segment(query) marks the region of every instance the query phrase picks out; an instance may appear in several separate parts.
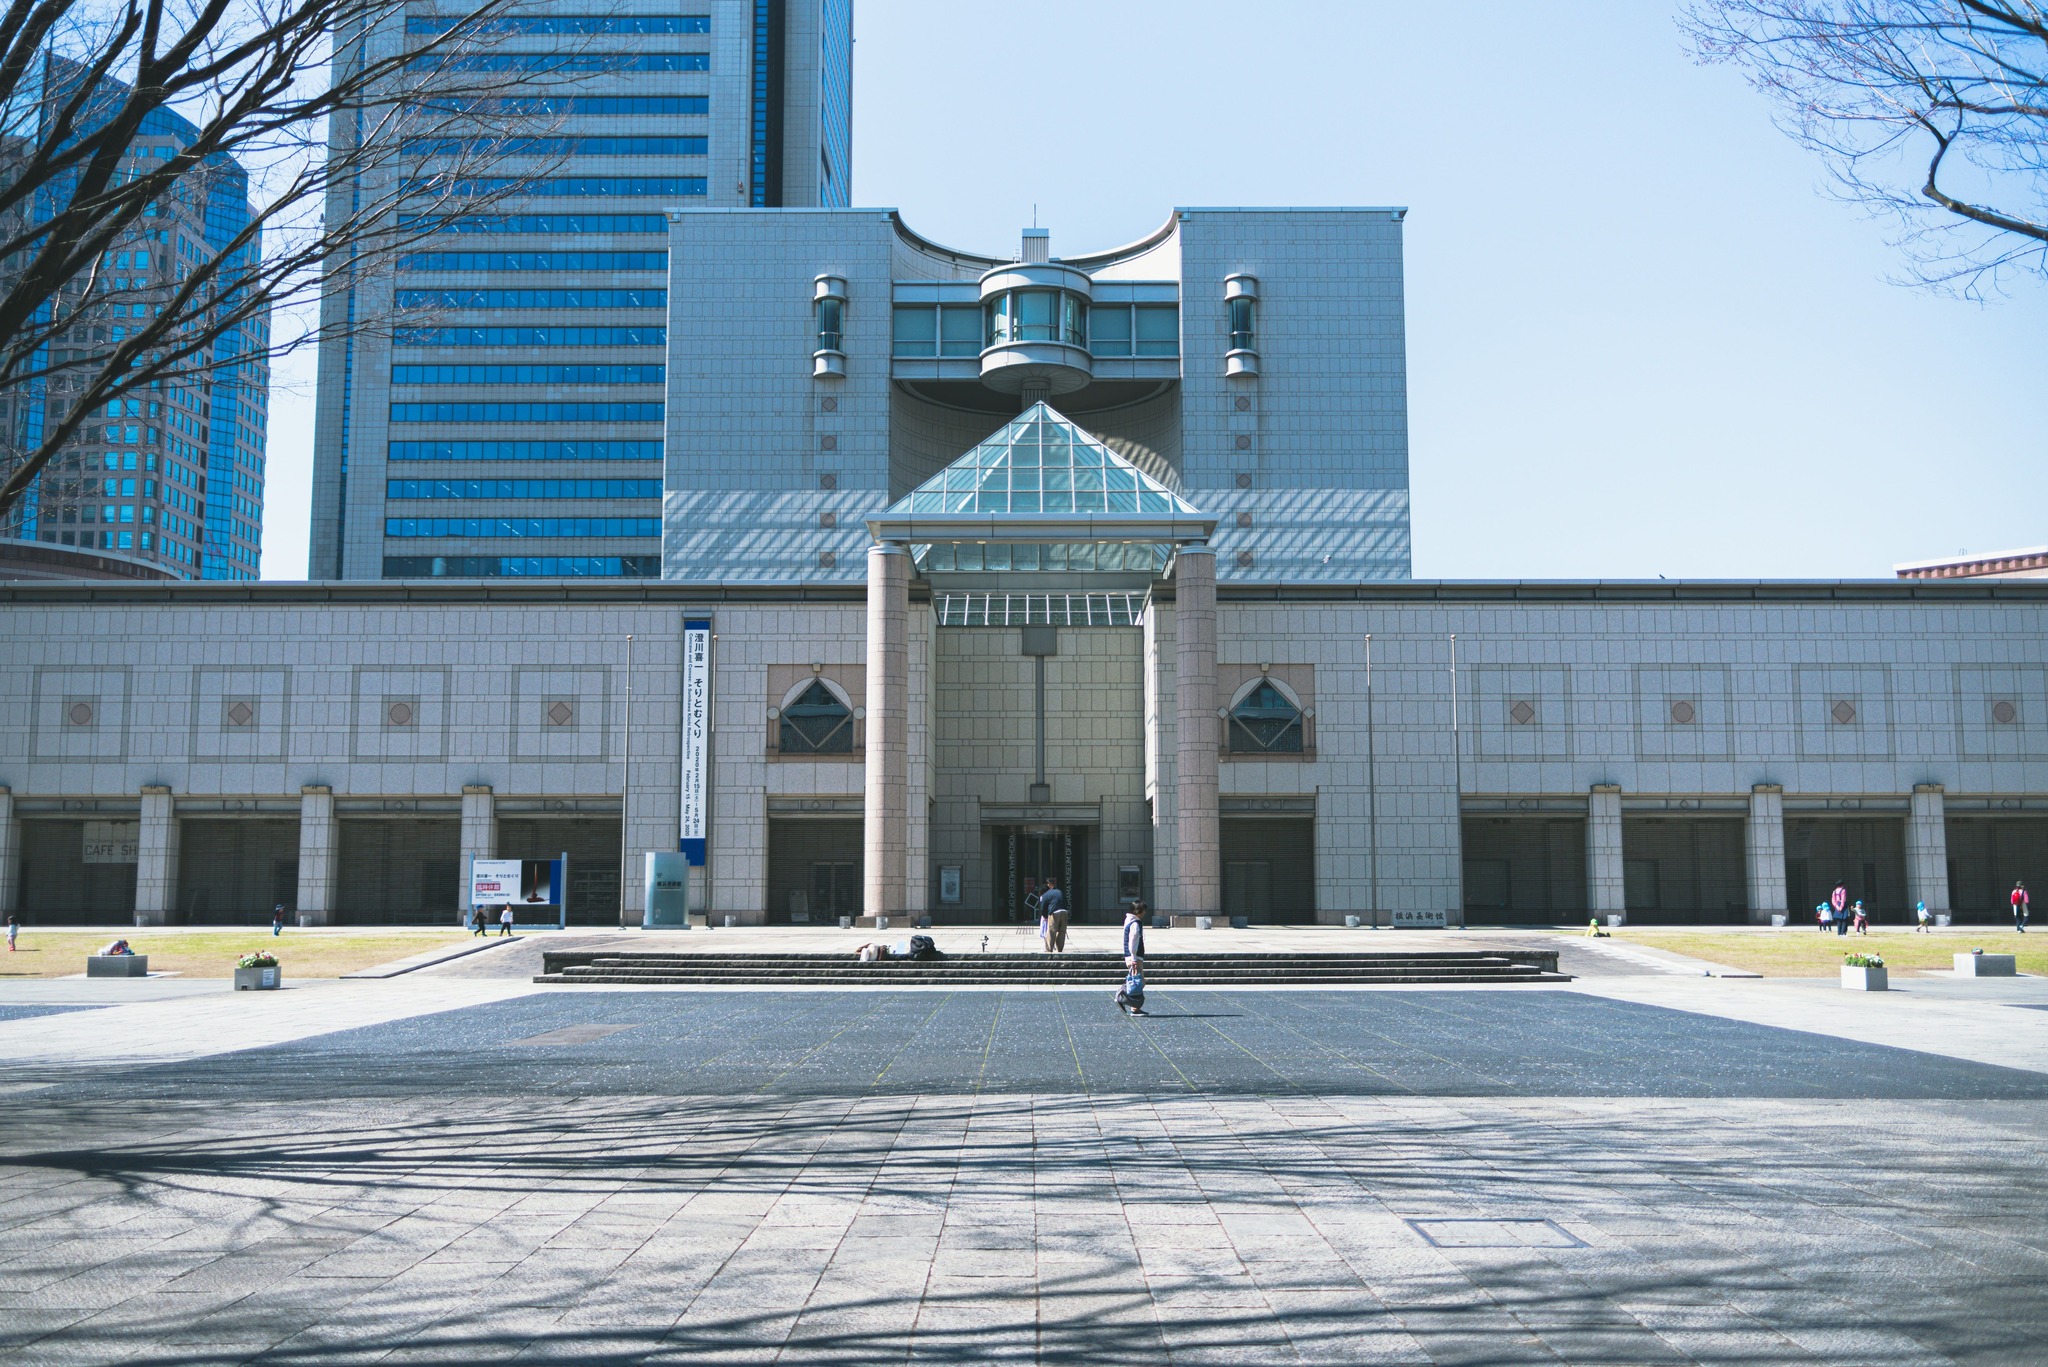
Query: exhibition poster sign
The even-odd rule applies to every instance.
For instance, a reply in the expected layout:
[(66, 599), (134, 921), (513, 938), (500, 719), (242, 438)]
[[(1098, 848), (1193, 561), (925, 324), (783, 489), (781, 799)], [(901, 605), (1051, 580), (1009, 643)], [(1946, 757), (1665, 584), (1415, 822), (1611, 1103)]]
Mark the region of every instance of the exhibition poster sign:
[(711, 622), (707, 619), (685, 619), (683, 640), (680, 822), (679, 849), (692, 867), (705, 865), (708, 794), (708, 756), (711, 671)]

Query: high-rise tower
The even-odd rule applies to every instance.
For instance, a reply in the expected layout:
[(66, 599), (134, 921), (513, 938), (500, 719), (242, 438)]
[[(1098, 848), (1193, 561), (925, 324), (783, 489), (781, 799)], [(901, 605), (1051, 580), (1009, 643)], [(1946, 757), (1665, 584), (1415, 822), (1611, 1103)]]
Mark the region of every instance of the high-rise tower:
[[(489, 61), (506, 76), (500, 103), (509, 112), (551, 116), (545, 143), (557, 156), (507, 199), (499, 199), (398, 259), (395, 271), (365, 272), (325, 301), (331, 332), (321, 352), (310, 573), (317, 578), (552, 576), (657, 577), (659, 569), (669, 242), (665, 209), (845, 206), (849, 189), (852, 0), (627, 0), (579, 14), (572, 2), (497, 21)], [(461, 17), (422, 7), (363, 41), (371, 54), (404, 51)], [(397, 321), (389, 331), (349, 326), (388, 315)], [(432, 177), (436, 159), (423, 154), (414, 175)], [(334, 120), (337, 143), (354, 136), (346, 119)]]
[[(147, 561), (183, 578), (252, 579), (259, 577), (269, 370), (267, 312), (222, 330), (183, 378), (159, 381), (106, 404), (46, 466), (0, 527), (0, 533), (51, 544), (112, 551)], [(38, 361), (51, 372), (0, 396), (0, 453), (34, 452), (49, 426), (69, 410), (86, 379), (152, 309), (157, 313), (195, 263), (223, 253), (251, 219), (247, 175), (233, 158), (216, 153), (205, 159), (179, 192), (156, 203), (103, 254), (96, 276), (74, 282), (61, 294), (59, 325)], [(174, 112), (159, 110), (146, 116), (124, 158), (124, 176), (147, 162), (172, 159), (200, 136), (197, 128)], [(59, 56), (45, 55), (22, 85), (39, 125), (53, 103), (85, 77), (82, 67)], [(101, 77), (110, 102), (128, 88)], [(53, 212), (47, 197), (37, 197), (37, 214)]]

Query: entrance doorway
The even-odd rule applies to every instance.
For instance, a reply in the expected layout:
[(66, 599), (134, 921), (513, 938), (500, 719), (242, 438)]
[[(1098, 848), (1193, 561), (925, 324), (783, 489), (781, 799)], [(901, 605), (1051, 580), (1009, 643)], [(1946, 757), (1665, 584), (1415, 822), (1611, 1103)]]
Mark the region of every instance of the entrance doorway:
[(1072, 921), (1081, 921), (1087, 910), (1088, 868), (1085, 847), (1086, 827), (1071, 826), (1010, 826), (994, 828), (997, 845), (997, 888), (998, 914), (1012, 922), (1032, 919), (1035, 894), (1044, 887), (1048, 878), (1058, 879)]
[(771, 924), (830, 924), (840, 916), (863, 915), (863, 821), (859, 818), (770, 817), (769, 824), (766, 920)]

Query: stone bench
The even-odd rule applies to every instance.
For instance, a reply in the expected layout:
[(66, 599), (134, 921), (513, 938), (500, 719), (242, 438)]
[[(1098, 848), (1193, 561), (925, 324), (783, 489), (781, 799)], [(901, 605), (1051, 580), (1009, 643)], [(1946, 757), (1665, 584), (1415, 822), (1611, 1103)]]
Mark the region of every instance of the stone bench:
[(1990, 954), (1958, 953), (1953, 955), (1954, 971), (1957, 976), (1978, 977), (2016, 977), (2016, 960), (2013, 954)]
[(114, 977), (146, 977), (148, 972), (148, 955), (90, 955), (87, 961), (87, 978)]

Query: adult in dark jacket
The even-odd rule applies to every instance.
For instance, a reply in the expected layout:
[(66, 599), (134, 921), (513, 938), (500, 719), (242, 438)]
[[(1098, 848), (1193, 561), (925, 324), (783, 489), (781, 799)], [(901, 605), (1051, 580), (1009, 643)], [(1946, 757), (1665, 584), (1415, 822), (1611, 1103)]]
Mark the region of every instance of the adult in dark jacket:
[(1055, 878), (1047, 878), (1044, 890), (1040, 893), (1039, 910), (1046, 926), (1046, 942), (1048, 950), (1055, 953), (1064, 951), (1069, 921), (1069, 913), (1063, 894)]

